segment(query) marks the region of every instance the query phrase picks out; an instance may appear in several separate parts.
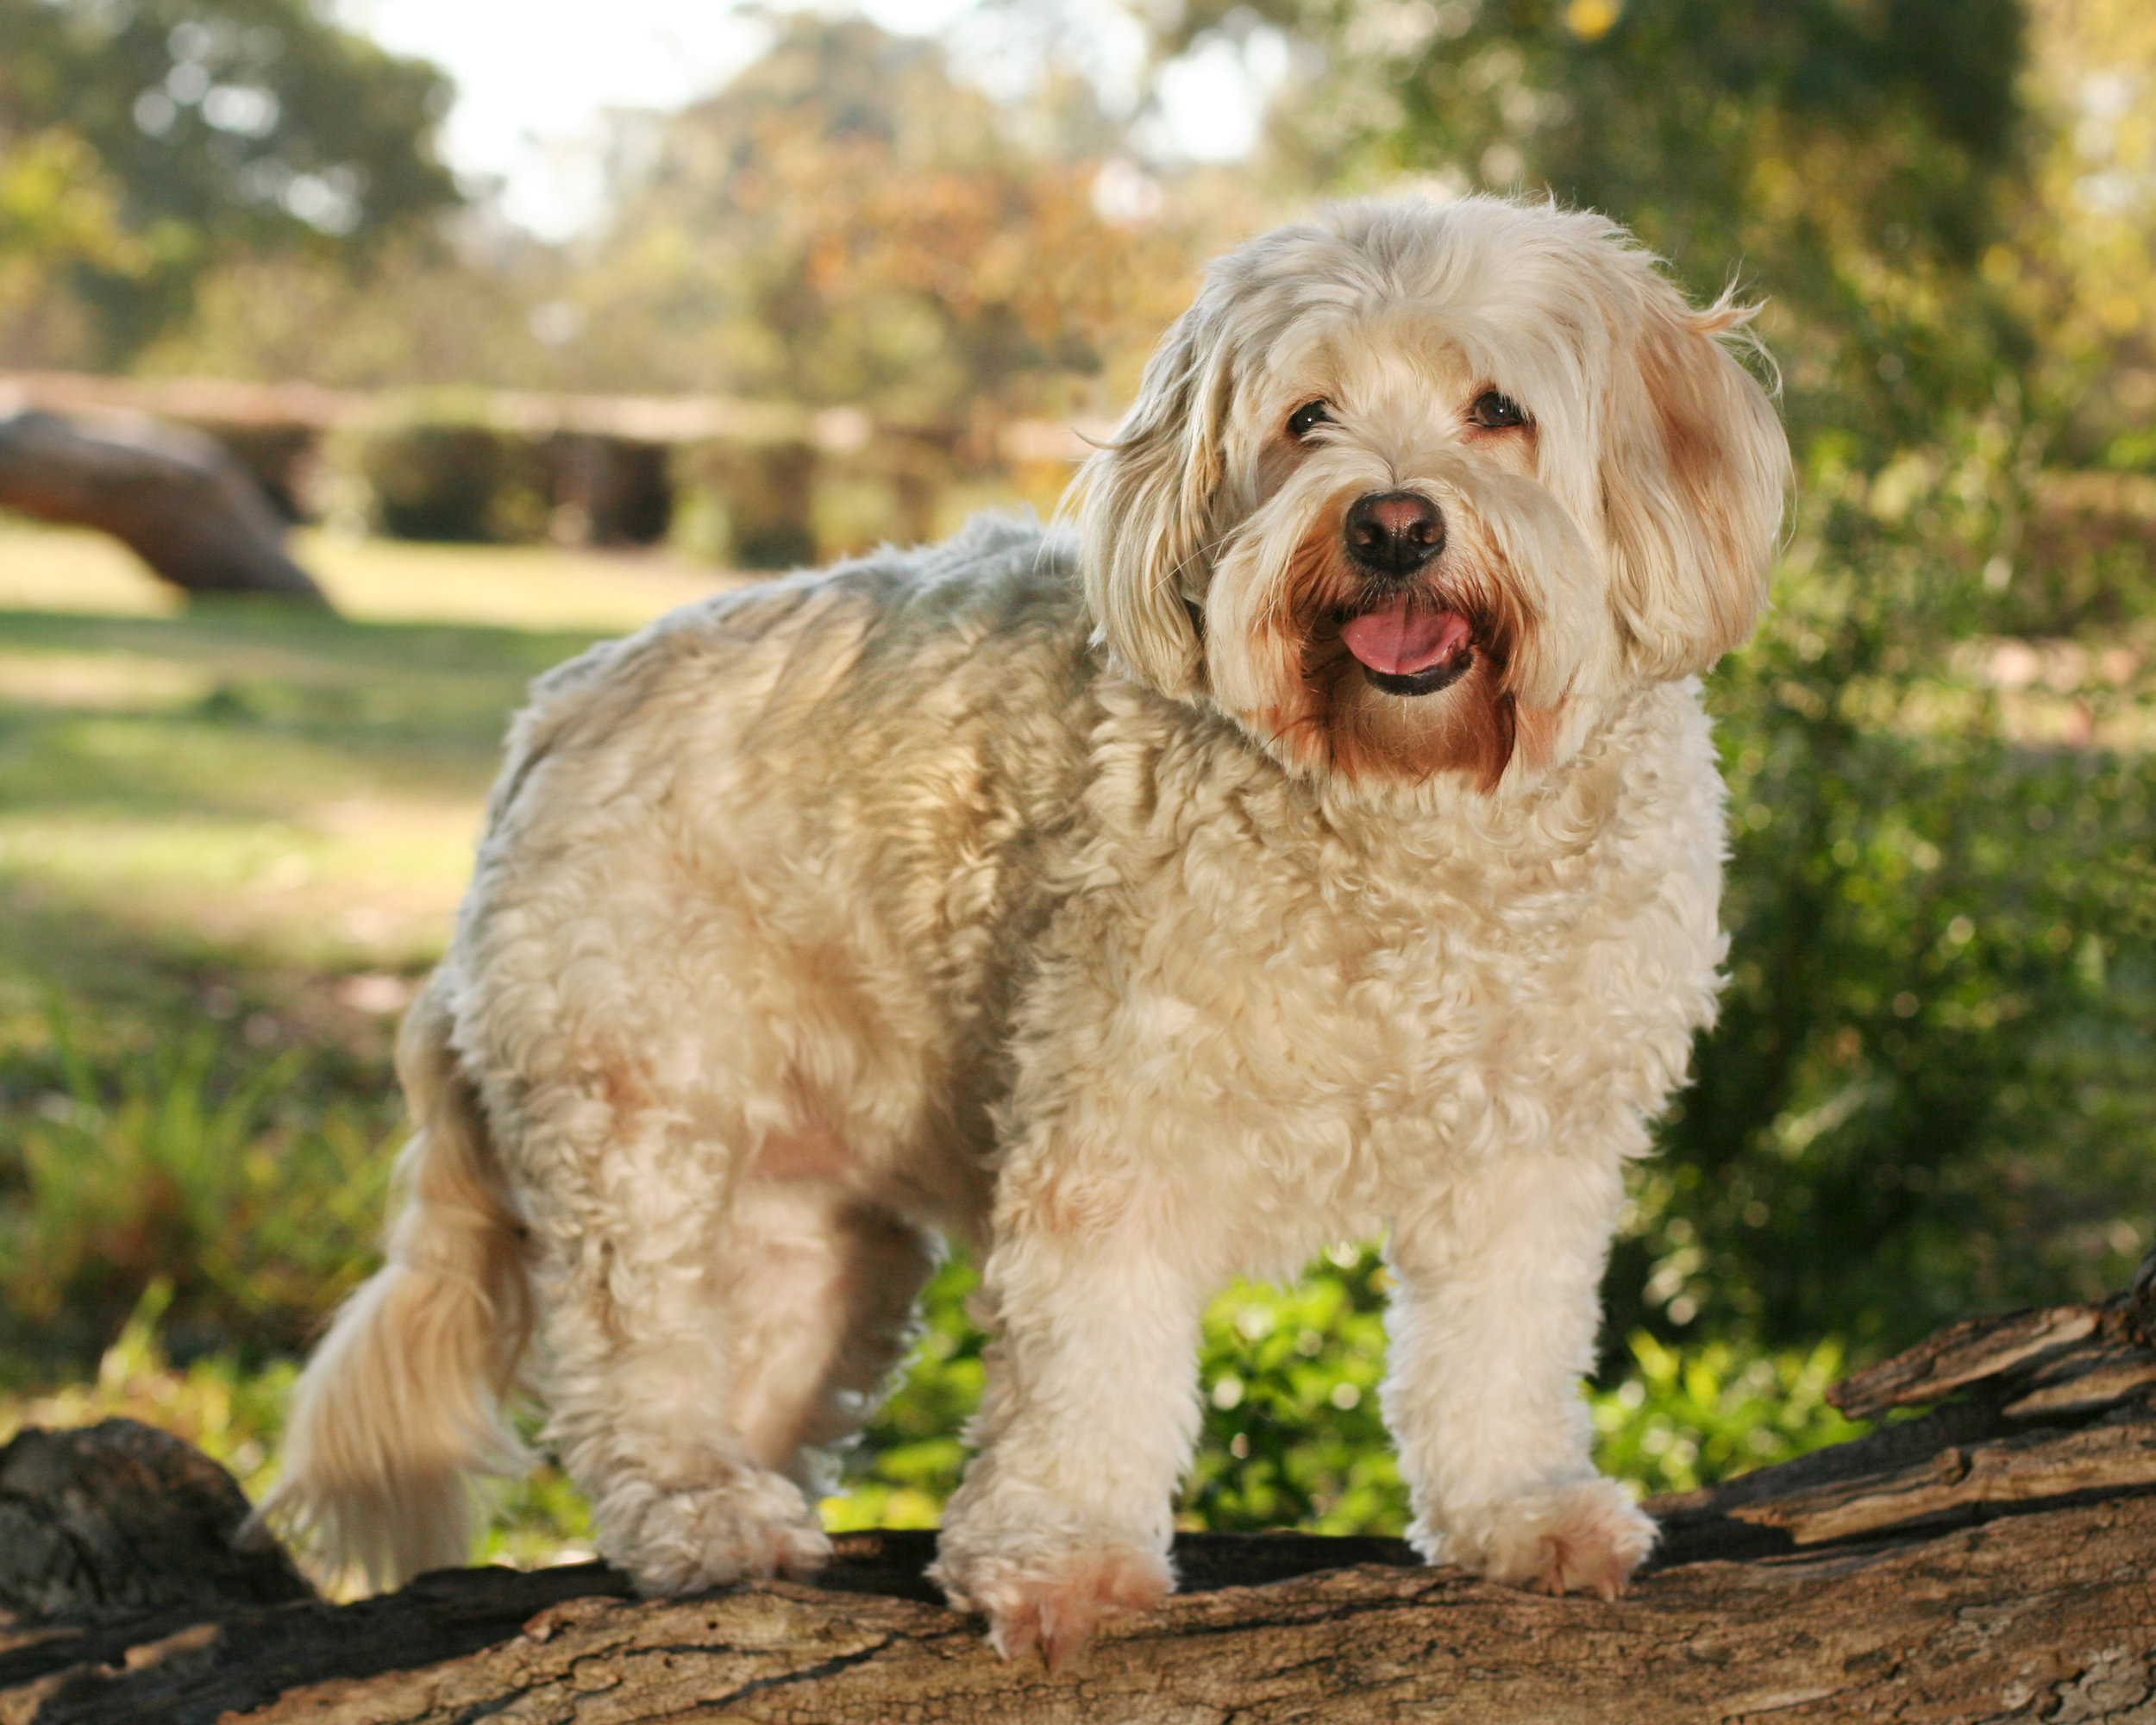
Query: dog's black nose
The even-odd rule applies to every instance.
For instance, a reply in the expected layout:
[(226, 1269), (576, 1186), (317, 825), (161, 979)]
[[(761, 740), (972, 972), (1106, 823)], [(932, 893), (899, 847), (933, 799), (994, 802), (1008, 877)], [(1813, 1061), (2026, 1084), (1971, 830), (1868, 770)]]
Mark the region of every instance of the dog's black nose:
[(1363, 495), (1351, 506), (1344, 522), (1344, 538), (1349, 555), (1360, 566), (1376, 574), (1405, 577), (1440, 552), (1446, 540), (1444, 517), (1435, 504), (1417, 493), (1401, 491)]

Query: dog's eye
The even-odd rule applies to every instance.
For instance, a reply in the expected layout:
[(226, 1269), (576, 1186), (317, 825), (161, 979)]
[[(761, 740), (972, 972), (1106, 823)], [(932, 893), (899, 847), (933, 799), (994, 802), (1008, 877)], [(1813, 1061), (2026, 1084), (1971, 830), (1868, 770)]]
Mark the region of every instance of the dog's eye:
[(1470, 407), (1470, 416), (1475, 425), (1489, 430), (1525, 426), (1528, 422), (1523, 410), (1513, 399), (1499, 392), (1491, 389), (1480, 395)]
[(1286, 430), (1288, 436), (1297, 439), (1302, 438), (1319, 423), (1332, 423), (1327, 404), (1321, 399), (1307, 403), (1294, 411), (1287, 422)]

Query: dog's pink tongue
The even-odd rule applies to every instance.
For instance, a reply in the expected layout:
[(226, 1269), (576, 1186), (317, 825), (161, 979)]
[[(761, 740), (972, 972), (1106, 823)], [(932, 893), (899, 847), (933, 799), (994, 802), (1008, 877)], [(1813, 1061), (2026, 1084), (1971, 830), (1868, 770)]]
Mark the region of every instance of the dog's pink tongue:
[(1468, 620), (1454, 612), (1432, 612), (1415, 609), (1411, 601), (1403, 599), (1389, 605), (1357, 615), (1341, 624), (1341, 640), (1356, 659), (1370, 669), (1388, 675), (1416, 674), (1450, 660), (1468, 643), (1471, 631)]

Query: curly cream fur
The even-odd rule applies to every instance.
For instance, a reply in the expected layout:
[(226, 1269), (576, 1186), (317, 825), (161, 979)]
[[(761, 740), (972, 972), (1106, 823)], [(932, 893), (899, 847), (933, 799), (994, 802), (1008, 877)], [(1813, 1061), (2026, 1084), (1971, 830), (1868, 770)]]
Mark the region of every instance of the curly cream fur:
[[(542, 679), (517, 726), (453, 949), (416, 1021), (409, 1199), (385, 1273), (342, 1316), (305, 1380), (275, 1513), (303, 1520), (387, 1575), (461, 1550), (461, 1471), (502, 1447), (490, 1404), (536, 1314), (526, 1377), (549, 1412), (548, 1439), (593, 1502), (600, 1549), (659, 1592), (815, 1566), (828, 1452), (858, 1429), (909, 1343), (912, 1302), (947, 1236), (980, 1252), (992, 1350), (974, 1460), (944, 1521), (937, 1574), (954, 1601), (986, 1611), (999, 1646), (1062, 1653), (1168, 1589), (1173, 1490), (1195, 1436), (1198, 1315), (1225, 1277), (1290, 1275), (1323, 1243), (1386, 1232), (1396, 1288), (1387, 1408), (1426, 1551), (1520, 1583), (1614, 1592), (1647, 1549), (1651, 1527), (1592, 1466), (1579, 1395), (1622, 1177), (1714, 1010), (1722, 793), (1693, 674), (1745, 634), (1759, 612), (1787, 458), (1766, 397), (1722, 345), (1742, 321), (1727, 304), (1699, 313), (1599, 217), (1487, 200), (1345, 205), (1225, 259), (1156, 358), (1123, 430), (1084, 473), (1078, 539), (984, 518), (946, 544), (796, 575), (682, 611)], [(1461, 657), (1404, 694), (1347, 644), (1358, 618), (1388, 604), (1467, 618)], [(1342, 524), (1358, 497), (1422, 498), (1445, 524), (1443, 551), (1387, 586), (1357, 561)], [(1526, 423), (1485, 427), (1475, 404), (1495, 392), (1524, 407)]]

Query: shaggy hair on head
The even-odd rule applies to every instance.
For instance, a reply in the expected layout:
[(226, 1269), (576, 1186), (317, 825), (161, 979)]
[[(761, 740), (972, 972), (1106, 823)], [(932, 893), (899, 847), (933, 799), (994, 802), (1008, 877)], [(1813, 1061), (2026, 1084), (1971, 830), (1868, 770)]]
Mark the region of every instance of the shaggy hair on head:
[(1767, 396), (1736, 358), (1747, 313), (1727, 299), (1698, 310), (1608, 221), (1542, 205), (1403, 198), (1338, 206), (1226, 256), (1160, 346), (1122, 428), (1080, 475), (1075, 537), (989, 518), (948, 542), (726, 593), (542, 678), (517, 724), (453, 947), (407, 1026), (404, 1070), (415, 1122), (387, 1267), (346, 1307), (301, 1383), (273, 1517), (389, 1579), (467, 1555), (467, 1475), (513, 1461), (499, 1400), (519, 1383), (547, 1408), (546, 1438), (592, 1503), (599, 1549), (655, 1594), (815, 1567), (830, 1550), (816, 1515), (831, 1450), (857, 1432), (907, 1350), (916, 1295), (950, 1238), (978, 1254), (991, 1346), (972, 1462), (943, 1521), (937, 1576), (1004, 1651), (1067, 1655), (1104, 1619), (1166, 1593), (1174, 1494), (1200, 1423), (1194, 1364), (1200, 1310), (1227, 1277), (1289, 1276), (1325, 1243), (1384, 1233), (1394, 1285), (1385, 1403), (1425, 1552), (1506, 1582), (1614, 1595), (1651, 1546), (1651, 1523), (1594, 1467), (1580, 1395), (1622, 1179), (1714, 1010), (1723, 800), (1695, 677), (1754, 627), (1782, 508), (1788, 454)]

